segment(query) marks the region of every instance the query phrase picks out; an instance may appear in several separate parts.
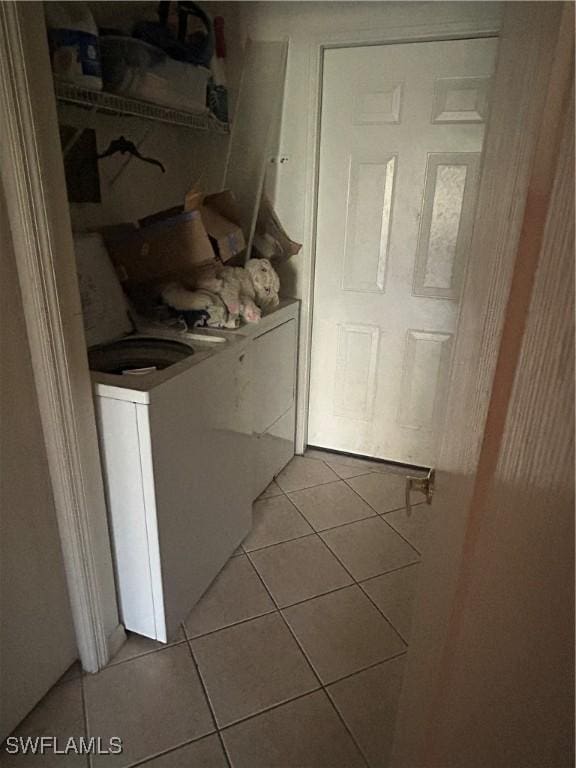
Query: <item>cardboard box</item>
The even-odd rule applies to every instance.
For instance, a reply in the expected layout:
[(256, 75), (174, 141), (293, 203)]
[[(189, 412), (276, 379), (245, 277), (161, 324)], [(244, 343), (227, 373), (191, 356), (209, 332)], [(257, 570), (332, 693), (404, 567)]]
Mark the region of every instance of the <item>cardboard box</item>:
[(232, 193), (226, 190), (206, 197), (199, 209), (207, 233), (214, 247), (216, 254), (224, 263), (240, 253), (247, 247), (240, 223), (240, 217)]
[(290, 239), (283, 227), (269, 200), (263, 195), (259, 209), (254, 240), (254, 249), (260, 257), (269, 259), (272, 263), (287, 260), (300, 252), (302, 245)]
[(122, 280), (141, 283), (179, 277), (183, 278), (190, 277), (200, 268), (219, 258), (224, 263), (245, 249), (245, 242), (231, 193), (225, 191), (203, 198), (199, 192), (192, 190), (186, 197), (185, 205), (159, 212), (140, 220), (138, 225), (122, 225), (104, 228), (103, 234), (112, 259), (115, 263)]

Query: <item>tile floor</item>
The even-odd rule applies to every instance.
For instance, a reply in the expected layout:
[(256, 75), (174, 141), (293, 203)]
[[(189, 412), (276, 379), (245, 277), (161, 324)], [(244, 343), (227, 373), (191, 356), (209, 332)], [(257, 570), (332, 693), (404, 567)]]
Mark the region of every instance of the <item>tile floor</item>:
[[(120, 756), (42, 757), (41, 766), (146, 766), (150, 768), (386, 768), (410, 629), (411, 607), (429, 508), (419, 504), (408, 519), (404, 511), (404, 471), (396, 467), (311, 450), (303, 457), (296, 457), (254, 504), (254, 528), (182, 627), (181, 633), (167, 646), (133, 635), (105, 670), (96, 675), (82, 675), (76, 663), (20, 726), (16, 735), (122, 736), (124, 750)], [(1, 754), (0, 766), (40, 766), (37, 758)]]

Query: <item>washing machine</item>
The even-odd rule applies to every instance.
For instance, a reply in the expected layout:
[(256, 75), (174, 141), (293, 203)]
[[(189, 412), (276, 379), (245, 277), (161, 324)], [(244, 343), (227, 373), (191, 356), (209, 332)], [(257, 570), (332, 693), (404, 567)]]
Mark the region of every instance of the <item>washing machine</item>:
[(252, 436), (251, 362), (249, 340), (241, 336), (222, 336), (216, 333), (187, 333), (168, 328), (134, 325), (124, 294), (99, 234), (75, 236), (75, 246), (91, 373), (122, 624), (129, 630), (165, 643), (176, 635), (179, 626), (251, 528), (253, 443)]

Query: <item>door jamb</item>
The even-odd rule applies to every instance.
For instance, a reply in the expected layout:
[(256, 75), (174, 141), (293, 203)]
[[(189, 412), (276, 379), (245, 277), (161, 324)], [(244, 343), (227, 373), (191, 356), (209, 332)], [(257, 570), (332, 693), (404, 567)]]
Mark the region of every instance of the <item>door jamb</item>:
[[(38, 3), (0, 2), (0, 147), (1, 179), (5, 192), (41, 419), (78, 649), (83, 668), (91, 673), (101, 669), (126, 638), (119, 620), (99, 458), (90, 381), (86, 356), (79, 293), (75, 273), (71, 232), (52, 90), (45, 87), (51, 80), (51, 70), (39, 72), (45, 62), (32, 57), (34, 46), (46, 47), (42, 5)], [(71, 361), (76, 362), (80, 350), (82, 371), (71, 369)]]
[(333, 48), (396, 44), (420, 42), (437, 42), (464, 39), (479, 39), (499, 36), (502, 21), (496, 17), (482, 22), (453, 22), (393, 27), (381, 29), (331, 33), (312, 38), (308, 47), (309, 92), (307, 113), (310, 117), (308, 126), (307, 145), (309, 149), (306, 161), (306, 198), (303, 249), (304, 254), (301, 305), (298, 378), (298, 396), (296, 412), (296, 454), (303, 454), (307, 446), (310, 385), (316, 246), (321, 108), (324, 51)]

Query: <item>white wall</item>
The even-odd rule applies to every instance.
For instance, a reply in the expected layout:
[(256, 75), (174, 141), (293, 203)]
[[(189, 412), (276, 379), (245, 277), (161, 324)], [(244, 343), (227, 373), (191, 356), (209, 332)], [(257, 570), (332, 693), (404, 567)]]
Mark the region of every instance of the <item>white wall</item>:
[(5, 204), (4, 191), (0, 185), (0, 299), (2, 310), (0, 329), (1, 370), (0, 393), (0, 617), (0, 742), (9, 733), (77, 657), (77, 652), (57, 522), (55, 506), (26, 330), (21, 296)]
[[(98, 116), (91, 125), (96, 131), (98, 151), (104, 153), (112, 140), (122, 135), (137, 145), (142, 154), (160, 160), (166, 168), (165, 174), (157, 167), (127, 156), (117, 155), (99, 161), (101, 204), (89, 203), (70, 205), (74, 230), (131, 221), (182, 203), (186, 192), (194, 185), (199, 184), (206, 193), (218, 191), (221, 185), (229, 136), (192, 131), (186, 128), (155, 123), (134, 118), (121, 118)], [(75, 124), (78, 112), (75, 108), (65, 108), (61, 113), (63, 124)]]

